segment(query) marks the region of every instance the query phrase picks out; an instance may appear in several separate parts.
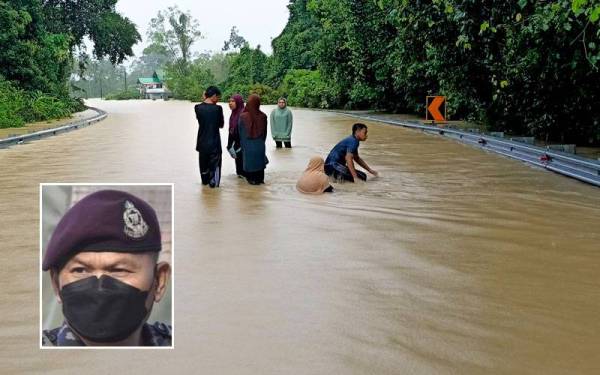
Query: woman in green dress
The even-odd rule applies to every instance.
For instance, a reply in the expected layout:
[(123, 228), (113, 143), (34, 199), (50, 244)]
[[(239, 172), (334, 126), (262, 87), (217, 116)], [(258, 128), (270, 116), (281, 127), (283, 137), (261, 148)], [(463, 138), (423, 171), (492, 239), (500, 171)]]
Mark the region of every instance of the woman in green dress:
[(272, 137), (276, 144), (276, 148), (281, 148), (283, 142), (286, 148), (291, 148), (291, 136), (293, 121), (292, 111), (287, 106), (287, 100), (282, 97), (278, 99), (278, 106), (270, 113), (271, 133)]

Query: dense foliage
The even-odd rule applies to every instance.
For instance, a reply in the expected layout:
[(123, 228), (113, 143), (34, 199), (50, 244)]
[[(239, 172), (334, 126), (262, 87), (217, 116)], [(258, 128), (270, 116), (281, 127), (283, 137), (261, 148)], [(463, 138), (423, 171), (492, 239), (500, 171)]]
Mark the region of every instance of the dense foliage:
[[(233, 93), (260, 93), (264, 103), (274, 103), (280, 95), (286, 96), (292, 105), (323, 108), (377, 109), (424, 114), (426, 95), (445, 95), (449, 99), (448, 112), (452, 119), (464, 119), (481, 124), (491, 130), (502, 130), (513, 134), (537, 136), (547, 140), (583, 144), (600, 144), (600, 0), (482, 0), (290, 0), (290, 17), (282, 33), (272, 41), (273, 55), (267, 56), (259, 46), (252, 47), (234, 26), (221, 54), (192, 55), (189, 51), (193, 42), (202, 37), (191, 14), (170, 8), (152, 20), (149, 34), (151, 43), (134, 65), (134, 71), (149, 74), (157, 67), (164, 67), (168, 86), (175, 97), (198, 101), (206, 85), (217, 84), (223, 91), (224, 100)], [(47, 43), (60, 43), (61, 39), (56, 37)]]
[(232, 67), (224, 86), (237, 89), (237, 84), (264, 84), (287, 96), (294, 105), (329, 108), (375, 108), (424, 114), (425, 95), (447, 95), (449, 102), (449, 113), (453, 119), (465, 119), (483, 124), (491, 130), (502, 130), (512, 133), (529, 134), (556, 141), (600, 144), (600, 0), (517, 0), (513, 1), (439, 0), (418, 1), (398, 0), (292, 0), (289, 5), (290, 18), (282, 34), (273, 40), (273, 55), (260, 61), (248, 46), (231, 58)]
[(322, 37), (323, 29), (316, 16), (310, 13), (306, 9), (306, 0), (292, 1), (288, 6), (290, 14), (288, 22), (281, 34), (272, 41), (273, 54), (268, 77), (268, 83), (275, 87), (279, 86), (289, 70), (296, 69), (304, 69), (313, 70), (317, 69), (317, 61), (316, 52), (313, 47)]
[(327, 85), (321, 75), (319, 70), (293, 69), (288, 71), (284, 78), (279, 90), (283, 96), (287, 98), (290, 105), (295, 106), (318, 108), (325, 108), (332, 107), (341, 95), (337, 90), (337, 86)]
[(39, 91), (28, 92), (15, 86), (13, 83), (5, 80), (0, 76), (0, 128), (17, 127), (22, 126), (26, 123), (64, 117), (68, 116), (74, 112), (84, 110), (83, 102), (76, 100), (62, 100), (54, 96), (47, 95)]
[[(0, 91), (0, 121), (3, 126), (19, 126), (26, 122), (63, 117), (82, 107), (80, 102), (70, 97), (69, 79), (73, 71), (74, 57), (76, 50), (84, 60), (86, 55), (83, 43), (84, 37), (89, 37), (94, 44), (94, 55), (98, 58), (106, 57), (114, 63), (121, 63), (125, 57), (133, 54), (131, 48), (140, 38), (133, 24), (115, 11), (116, 0), (90, 0), (83, 2), (75, 0), (10, 0), (0, 2), (0, 74), (1, 78)], [(15, 103), (6, 103), (9, 97)]]
[(585, 50), (595, 48), (599, 37), (597, 24), (593, 26), (587, 17), (579, 11), (574, 11), (570, 0), (548, 1), (438, 1), (410, 3), (402, 1), (383, 0), (379, 2), (382, 17), (398, 32), (389, 40), (387, 64), (394, 66), (392, 74), (388, 77), (399, 100), (400, 108), (422, 111), (423, 95), (428, 94), (448, 95), (451, 114), (456, 118), (465, 118), (484, 123), (492, 129), (524, 134), (532, 134), (548, 139), (569, 142), (600, 141), (600, 112), (594, 104), (600, 100), (600, 76), (596, 59)]
[(202, 65), (204, 64), (194, 63), (179, 66), (175, 65), (168, 65), (166, 71), (166, 82), (168, 89), (172, 91), (174, 97), (178, 99), (182, 99), (194, 101), (200, 101), (203, 93), (207, 86), (214, 84), (215, 79), (211, 71)]
[(115, 66), (107, 60), (91, 60), (86, 63), (86, 67), (85, 71), (80, 73), (77, 77), (71, 79), (73, 95), (78, 97), (91, 98), (97, 97), (102, 98), (120, 92), (135, 88), (136, 78), (130, 76), (123, 66)]

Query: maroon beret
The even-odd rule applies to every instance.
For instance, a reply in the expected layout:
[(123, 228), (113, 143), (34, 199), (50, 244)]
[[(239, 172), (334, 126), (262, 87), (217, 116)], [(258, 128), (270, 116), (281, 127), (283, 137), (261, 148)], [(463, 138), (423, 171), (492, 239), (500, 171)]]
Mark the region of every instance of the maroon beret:
[(141, 252), (157, 252), (161, 250), (161, 238), (158, 220), (154, 209), (145, 201), (135, 196), (125, 192), (113, 190), (101, 190), (93, 193), (85, 197), (78, 202), (61, 218), (52, 235), (45, 254), (42, 267), (44, 271), (55, 267), (60, 268), (74, 255), (79, 252), (88, 251), (103, 252), (101, 251), (136, 253)]

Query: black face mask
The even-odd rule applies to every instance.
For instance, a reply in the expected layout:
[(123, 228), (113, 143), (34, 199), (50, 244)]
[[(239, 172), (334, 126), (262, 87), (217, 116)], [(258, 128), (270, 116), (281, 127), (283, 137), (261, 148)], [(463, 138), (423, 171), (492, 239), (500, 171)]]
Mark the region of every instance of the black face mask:
[(99, 278), (90, 277), (65, 285), (60, 291), (63, 307), (63, 313), (70, 327), (79, 335), (91, 341), (102, 343), (121, 341), (131, 335), (141, 324), (148, 313), (145, 304), (149, 292), (140, 290), (107, 275), (103, 275)]

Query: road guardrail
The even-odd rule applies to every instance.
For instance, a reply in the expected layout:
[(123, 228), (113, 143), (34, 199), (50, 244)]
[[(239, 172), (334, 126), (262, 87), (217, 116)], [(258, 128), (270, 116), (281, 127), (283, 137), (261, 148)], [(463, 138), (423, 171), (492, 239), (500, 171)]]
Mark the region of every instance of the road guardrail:
[(0, 148), (5, 148), (17, 144), (21, 144), (30, 141), (66, 132), (88, 126), (104, 119), (108, 116), (107, 112), (94, 107), (88, 107), (86, 108), (97, 112), (97, 115), (87, 119), (74, 121), (59, 127), (11, 137), (0, 140)]
[(600, 161), (580, 157), (576, 155), (519, 142), (477, 133), (468, 132), (454, 129), (425, 125), (412, 121), (402, 121), (383, 119), (367, 115), (357, 115), (344, 112), (339, 112), (348, 116), (421, 130), (426, 132), (440, 135), (515, 159), (600, 187)]

